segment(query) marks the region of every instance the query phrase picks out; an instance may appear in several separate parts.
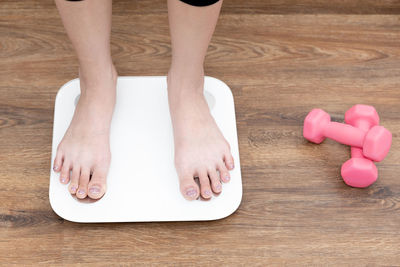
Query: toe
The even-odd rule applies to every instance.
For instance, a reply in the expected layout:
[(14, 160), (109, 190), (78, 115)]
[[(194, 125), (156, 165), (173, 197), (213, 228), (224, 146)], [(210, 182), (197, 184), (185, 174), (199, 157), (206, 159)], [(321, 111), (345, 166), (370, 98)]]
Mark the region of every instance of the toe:
[(88, 196), (93, 199), (97, 199), (101, 198), (104, 194), (106, 190), (106, 185), (107, 171), (100, 169), (94, 169), (93, 174), (88, 186)]
[(60, 150), (58, 148), (55, 159), (54, 158), (53, 169), (55, 172), (60, 172), (61, 169), (63, 156)]
[(222, 190), (222, 185), (220, 181), (220, 178), (216, 170), (215, 169), (208, 171), (209, 180), (210, 178), (212, 190), (216, 193), (220, 193)]
[(201, 194), (203, 198), (208, 199), (212, 197), (211, 189), (210, 184), (210, 180), (208, 176), (207, 172), (202, 172), (200, 173), (199, 174), (199, 178), (201, 189)]
[(61, 168), (60, 175), (60, 182), (64, 184), (67, 184), (69, 182), (70, 174), (70, 170), (71, 166), (70, 162), (66, 161), (64, 161)]
[(198, 198), (199, 196), (199, 188), (197, 184), (194, 180), (194, 175), (189, 173), (186, 174), (180, 175), (179, 174), (180, 180), (180, 189), (182, 194), (185, 199), (190, 200), (194, 200)]
[(225, 165), (228, 170), (232, 170), (234, 167), (234, 161), (232, 156), (230, 152), (227, 152), (224, 156)]
[(226, 183), (230, 181), (230, 175), (228, 170), (225, 165), (226, 164), (221, 163), (220, 165), (219, 163), (218, 169), (220, 176), (220, 180), (221, 180)]
[(86, 197), (87, 195), (87, 191), (90, 175), (90, 169), (84, 168), (82, 168), (79, 180), (79, 185), (78, 190), (76, 194), (78, 198), (82, 199)]
[(71, 181), (69, 186), (69, 190), (71, 194), (75, 194), (77, 191), (79, 184), (80, 171), (80, 167), (76, 166), (74, 166), (72, 170), (72, 172)]

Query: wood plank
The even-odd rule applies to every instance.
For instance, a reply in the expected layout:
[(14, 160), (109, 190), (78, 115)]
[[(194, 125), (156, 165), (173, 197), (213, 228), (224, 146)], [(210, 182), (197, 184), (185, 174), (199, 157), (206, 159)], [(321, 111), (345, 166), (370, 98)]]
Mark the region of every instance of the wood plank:
[[(244, 191), (242, 204), (235, 214), (223, 220), (210, 222), (172, 223), (99, 224), (83, 225), (65, 221), (52, 212), (48, 199), (48, 186), (54, 99), (59, 87), (77, 75), (77, 62), (52, 1), (5, 1), (0, 2), (0, 204), (0, 263), (24, 265), (42, 263), (50, 265), (69, 265), (78, 263), (99, 266), (128, 264), (193, 265), (331, 265), (336, 266), (373, 265), (397, 265), (400, 261), (399, 209), (400, 193), (400, 122), (399, 118), (400, 86), (400, 22), (397, 15), (344, 15), (353, 12), (351, 6), (359, 1), (340, 1), (349, 8), (339, 14), (315, 14), (268, 15), (279, 5), (280, 14), (294, 13), (282, 3), (292, 3), (309, 11), (295, 13), (329, 13), (326, 8), (334, 6), (335, 1), (271, 1), (271, 7), (267, 8), (264, 1), (250, 1), (260, 12), (248, 8), (238, 12), (232, 9), (243, 4), (238, 0), (227, 1), (207, 56), (205, 73), (225, 81), (233, 91), (236, 107)], [(380, 179), (372, 186), (363, 190), (346, 187), (341, 180), (339, 166), (349, 158), (349, 148), (328, 140), (320, 145), (310, 144), (301, 137), (302, 121), (310, 108), (321, 107), (328, 111), (335, 121), (343, 121), (343, 113), (355, 103), (373, 104), (381, 115), (381, 123), (393, 132), (393, 146), (387, 158), (378, 164)], [(160, 2), (143, 0), (131, 2), (148, 13), (125, 15), (128, 1), (115, 1), (112, 40), (113, 58), (120, 75), (165, 75), (170, 61), (170, 46), (166, 12)], [(392, 14), (383, 10), (396, 5), (396, 1), (364, 1), (359, 10), (370, 14), (373, 6), (377, 12)]]
[[(396, 0), (266, 0), (225, 0), (223, 4), (222, 13), (227, 14), (400, 14), (400, 2)], [(141, 15), (167, 13), (166, 0), (113, 0), (113, 9), (115, 14), (143, 14)], [(43, 0), (39, 1), (31, 0), (22, 1), (2, 0), (0, 14), (25, 14), (29, 16), (36, 16), (31, 12), (53, 12), (55, 7), (53, 0)]]

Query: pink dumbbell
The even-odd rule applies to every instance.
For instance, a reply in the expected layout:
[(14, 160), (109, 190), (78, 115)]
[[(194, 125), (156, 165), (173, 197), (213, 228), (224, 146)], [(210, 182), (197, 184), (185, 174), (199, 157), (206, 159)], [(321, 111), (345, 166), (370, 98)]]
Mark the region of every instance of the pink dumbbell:
[(304, 121), (303, 136), (310, 141), (319, 144), (326, 138), (330, 138), (343, 144), (352, 146), (362, 148), (364, 156), (372, 160), (377, 161), (383, 160), (389, 151), (391, 145), (392, 135), (388, 130), (381, 126), (374, 126), (367, 132), (347, 124), (335, 122), (331, 122), (329, 114), (320, 109), (313, 109), (307, 116)]
[[(371, 160), (364, 157), (362, 149), (355, 147), (351, 147), (351, 158), (342, 165), (341, 174), (344, 181), (348, 186), (363, 188), (373, 184), (377, 180), (378, 174), (377, 168)], [(345, 122), (366, 132), (373, 126), (379, 125), (379, 117), (374, 107), (366, 105), (355, 105), (345, 113)]]

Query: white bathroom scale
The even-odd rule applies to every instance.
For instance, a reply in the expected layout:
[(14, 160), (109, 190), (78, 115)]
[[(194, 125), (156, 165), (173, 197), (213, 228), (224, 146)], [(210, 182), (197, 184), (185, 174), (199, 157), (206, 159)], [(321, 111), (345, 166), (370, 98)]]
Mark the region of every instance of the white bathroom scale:
[[(192, 201), (185, 200), (180, 192), (178, 178), (174, 165), (174, 141), (167, 96), (167, 84), (165, 76), (126, 77), (118, 77), (116, 104), (111, 124), (110, 143), (112, 156), (107, 179), (107, 191), (101, 199), (96, 201), (79, 200), (68, 192), (68, 185), (60, 184), (59, 173), (54, 172), (51, 167), (49, 197), (52, 209), (61, 217), (69, 221), (87, 223), (114, 222), (187, 221), (216, 220), (229, 216), (238, 208), (242, 197), (242, 185), (234, 103), (233, 96), (228, 86), (220, 80), (205, 76), (204, 93), (212, 115), (230, 145), (236, 168), (230, 172), (231, 178), (230, 183), (223, 183), (222, 193), (215, 195), (209, 200), (200, 199)], [(51, 165), (53, 165), (57, 147), (69, 125), (80, 93), (79, 79), (74, 79), (62, 86), (57, 94), (55, 102)]]

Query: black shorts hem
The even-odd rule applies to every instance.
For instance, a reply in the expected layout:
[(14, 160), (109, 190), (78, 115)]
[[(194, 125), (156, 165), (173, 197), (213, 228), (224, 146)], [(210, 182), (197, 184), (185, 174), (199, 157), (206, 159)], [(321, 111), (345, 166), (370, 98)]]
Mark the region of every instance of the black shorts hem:
[(220, 0), (179, 0), (187, 4), (194, 6), (208, 6), (214, 4)]

